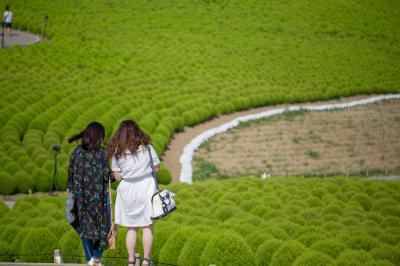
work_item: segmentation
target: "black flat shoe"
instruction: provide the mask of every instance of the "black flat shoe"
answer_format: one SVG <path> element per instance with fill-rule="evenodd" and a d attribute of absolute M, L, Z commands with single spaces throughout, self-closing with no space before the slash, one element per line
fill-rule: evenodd
<path fill-rule="evenodd" d="M 136 257 L 133 261 L 129 261 L 129 260 L 128 258 L 127 265 L 127 266 L 131 265 L 135 266 L 136 264 Z"/>

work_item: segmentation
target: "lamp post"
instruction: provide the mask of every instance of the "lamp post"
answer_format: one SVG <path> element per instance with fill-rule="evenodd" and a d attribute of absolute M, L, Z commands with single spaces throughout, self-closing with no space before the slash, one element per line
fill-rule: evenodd
<path fill-rule="evenodd" d="M 54 144 L 52 147 L 52 149 L 54 153 L 54 172 L 53 174 L 51 186 L 49 194 L 53 194 L 53 193 L 55 189 L 55 179 L 57 175 L 57 155 L 60 153 L 61 149 L 61 145 L 58 144 Z"/>
<path fill-rule="evenodd" d="M 1 47 L 4 48 L 5 47 L 5 43 L 4 36 L 5 36 L 4 27 L 5 25 L 3 21 L 1 22 L 2 32 L 2 38 Z"/>
<path fill-rule="evenodd" d="M 47 31 L 48 17 L 48 15 L 45 15 L 44 18 L 44 23 L 45 23 L 44 27 L 44 31 L 43 36 L 46 37 Z"/>

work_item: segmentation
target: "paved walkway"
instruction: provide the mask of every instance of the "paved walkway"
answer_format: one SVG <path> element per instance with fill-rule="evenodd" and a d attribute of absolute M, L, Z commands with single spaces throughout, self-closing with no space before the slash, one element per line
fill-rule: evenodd
<path fill-rule="evenodd" d="M 26 46 L 31 44 L 35 44 L 41 41 L 42 37 L 31 33 L 14 29 L 12 29 L 10 36 L 6 31 L 4 34 L 4 46 L 5 48 L 10 47 L 17 45 Z M 2 41 L 3 35 L 2 37 L 2 32 L 0 29 L 0 35 L 1 39 L 0 41 Z"/>

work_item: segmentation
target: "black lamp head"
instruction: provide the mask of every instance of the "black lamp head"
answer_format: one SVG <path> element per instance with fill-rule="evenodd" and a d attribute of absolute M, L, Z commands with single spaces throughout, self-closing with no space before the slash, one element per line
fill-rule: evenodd
<path fill-rule="evenodd" d="M 61 145 L 57 144 L 54 144 L 52 147 L 53 152 L 56 153 L 60 153 L 61 149 Z"/>

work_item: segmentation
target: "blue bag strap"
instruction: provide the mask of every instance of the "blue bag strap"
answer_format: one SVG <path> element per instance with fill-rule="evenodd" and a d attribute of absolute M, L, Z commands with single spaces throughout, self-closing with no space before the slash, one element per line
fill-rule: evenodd
<path fill-rule="evenodd" d="M 156 173 L 154 166 L 153 159 L 151 154 L 150 145 L 147 147 L 150 158 L 150 163 L 152 170 L 152 175 L 155 181 L 155 188 L 157 192 L 159 189 Z"/>

